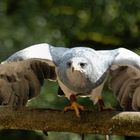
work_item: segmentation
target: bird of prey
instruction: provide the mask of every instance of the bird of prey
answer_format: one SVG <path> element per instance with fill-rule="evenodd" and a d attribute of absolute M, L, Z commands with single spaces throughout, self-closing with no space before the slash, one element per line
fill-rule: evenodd
<path fill-rule="evenodd" d="M 100 109 L 102 110 L 104 109 L 102 99 L 102 92 L 105 82 L 111 75 L 112 79 L 110 84 L 118 99 L 122 98 L 123 94 L 123 89 L 121 93 L 120 92 L 122 84 L 116 87 L 115 86 L 120 79 L 124 73 L 119 71 L 126 65 L 130 70 L 139 72 L 140 68 L 140 56 L 135 53 L 129 50 L 124 48 L 120 48 L 112 50 L 101 50 L 97 51 L 91 48 L 85 47 L 77 47 L 71 48 L 55 47 L 45 43 L 41 44 L 33 45 L 17 52 L 10 56 L 7 60 L 2 63 L 13 61 L 22 60 L 33 58 L 37 58 L 45 60 L 48 64 L 55 67 L 56 79 L 60 87 L 64 93 L 66 97 L 71 101 L 71 105 L 64 108 L 65 111 L 70 109 L 75 111 L 77 116 L 80 117 L 80 110 L 84 110 L 84 107 L 76 102 L 76 96 L 83 96 L 81 97 L 88 96 L 92 100 L 94 104 L 98 103 L 101 105 Z M 119 100 L 121 104 L 125 107 L 123 101 L 125 101 L 129 98 L 129 95 L 125 95 L 128 93 L 125 93 L 123 100 Z M 132 109 L 138 109 L 140 106 L 140 104 L 135 103 L 138 105 L 132 105 Z M 126 82 L 126 78 L 122 78 L 121 84 L 122 83 Z M 134 81 L 133 74 L 128 74 Z M 118 78 L 117 82 L 115 84 L 115 78 Z M 137 94 L 136 92 L 136 96 L 134 100 L 136 100 Z M 119 93 L 121 97 L 118 97 Z M 125 86 L 122 88 L 125 89 Z M 119 77 L 118 76 L 119 73 Z"/>
<path fill-rule="evenodd" d="M 44 79 L 56 79 L 55 70 L 55 69 L 44 62 L 33 59 L 30 59 L 21 61 L 16 62 L 12 62 L 3 64 L 0 64 L 0 105 L 5 105 L 12 106 L 18 108 L 25 106 L 28 100 L 39 95 L 41 88 L 42 84 L 43 86 Z"/>

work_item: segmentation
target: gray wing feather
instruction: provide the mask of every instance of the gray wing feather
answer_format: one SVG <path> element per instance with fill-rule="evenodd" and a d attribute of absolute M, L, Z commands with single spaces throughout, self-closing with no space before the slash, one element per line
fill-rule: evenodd
<path fill-rule="evenodd" d="M 44 44 L 39 44 L 30 46 L 26 48 L 15 53 L 9 57 L 6 61 L 10 61 L 23 60 L 33 58 L 37 58 L 46 59 L 52 61 L 52 57 L 50 53 L 50 45 L 43 43 Z"/>
<path fill-rule="evenodd" d="M 140 110 L 140 94 L 138 94 L 138 90 L 140 86 L 140 73 L 139 69 L 135 68 L 133 68 L 128 66 L 124 68 L 126 69 L 121 69 L 123 68 L 119 67 L 117 69 L 110 73 L 111 79 L 110 83 L 111 87 L 112 90 L 117 99 L 122 107 L 126 110 Z"/>
<path fill-rule="evenodd" d="M 15 53 L 9 57 L 6 61 L 2 62 L 3 63 L 13 61 L 24 60 L 32 58 L 43 59 L 47 61 L 49 61 L 47 62 L 51 65 L 54 65 L 54 63 L 57 63 L 63 54 L 66 49 L 61 47 L 54 47 L 48 44 L 44 43 L 41 44 L 33 45 L 26 48 Z"/>
<path fill-rule="evenodd" d="M 28 100 L 39 95 L 40 91 L 45 79 L 54 79 L 57 77 L 52 73 L 55 72 L 54 68 L 50 66 L 43 61 L 34 59 L 30 59 L 28 60 L 20 61 L 2 64 L 0 64 L 0 105 L 8 105 L 20 107 L 25 106 Z"/>
<path fill-rule="evenodd" d="M 119 48 L 118 51 L 118 53 L 113 61 L 112 65 L 126 66 L 126 65 L 130 66 L 134 66 L 135 67 L 140 68 L 140 56 L 133 52 L 127 49 L 123 48 Z"/>
<path fill-rule="evenodd" d="M 140 102 L 139 97 L 140 99 L 140 94 L 138 94 L 138 90 L 140 86 L 140 56 L 133 52 L 127 49 L 123 48 L 119 48 L 117 54 L 112 62 L 110 73 L 111 79 L 110 84 L 114 94 L 118 100 L 121 106 L 126 110 L 140 110 Z M 114 65 L 116 66 L 118 67 L 114 67 Z"/>

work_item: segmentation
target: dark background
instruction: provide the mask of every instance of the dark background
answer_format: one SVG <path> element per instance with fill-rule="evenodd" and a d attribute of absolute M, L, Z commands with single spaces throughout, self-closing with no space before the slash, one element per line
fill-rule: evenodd
<path fill-rule="evenodd" d="M 132 50 L 139 53 L 140 41 L 140 0 L 72 0 L 6 0 L 1 0 L 0 3 L 0 61 L 2 61 L 15 52 L 21 49 L 34 44 L 44 43 L 45 42 L 55 46 L 71 47 L 78 46 L 84 46 L 91 47 L 98 50 L 101 49 L 112 49 L 120 47 L 124 47 Z M 55 133 L 57 132 L 49 133 L 48 138 L 40 132 L 34 132 L 7 130 L 2 130 L 0 133 L 0 139 L 6 140 L 7 139 L 16 140 L 20 139 L 51 140 L 59 139 L 70 140 L 68 139 L 76 140 L 80 140 L 80 135 L 76 134 L 64 133 Z M 29 106 L 40 107 L 53 108 L 57 108 L 62 109 L 69 102 L 63 97 L 61 98 L 56 96 L 57 90 L 57 84 L 48 82 L 47 81 L 42 89 L 41 95 L 29 103 Z M 105 90 L 106 105 L 110 106 L 111 104 L 113 107 L 117 104 L 111 93 Z M 77 99 L 83 104 L 89 108 L 95 108 L 89 99 Z M 104 139 L 104 136 L 85 135 L 85 140 L 97 139 Z M 113 136 L 113 140 L 123 140 L 125 137 Z"/>

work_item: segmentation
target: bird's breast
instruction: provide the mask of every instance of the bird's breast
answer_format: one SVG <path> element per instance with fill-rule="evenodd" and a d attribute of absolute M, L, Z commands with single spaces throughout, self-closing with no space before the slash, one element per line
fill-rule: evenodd
<path fill-rule="evenodd" d="M 73 91 L 74 91 L 78 94 L 83 93 L 88 93 L 92 90 L 92 86 L 93 82 L 92 84 L 91 82 L 86 76 L 84 73 L 81 73 L 77 71 L 73 72 L 67 72 L 62 76 L 64 77 L 61 77 L 62 75 L 59 76 L 64 85 L 65 85 L 70 89 Z"/>
<path fill-rule="evenodd" d="M 98 80 L 94 80 L 92 79 L 93 75 L 91 73 L 90 77 L 84 73 L 78 72 L 79 71 L 72 72 L 61 69 L 57 69 L 56 74 L 57 72 L 57 76 L 58 76 L 60 81 L 68 88 L 72 91 L 73 91 L 78 94 L 80 95 L 85 94 L 90 94 L 91 91 L 98 86 L 103 82 L 106 76 L 106 73 L 103 74 Z"/>
<path fill-rule="evenodd" d="M 87 79 L 84 74 L 81 73 L 77 71 L 73 72 L 67 73 L 67 79 L 69 82 L 70 83 L 74 86 L 77 87 L 81 88 L 79 87 L 83 87 L 87 86 L 86 83 L 87 83 Z"/>

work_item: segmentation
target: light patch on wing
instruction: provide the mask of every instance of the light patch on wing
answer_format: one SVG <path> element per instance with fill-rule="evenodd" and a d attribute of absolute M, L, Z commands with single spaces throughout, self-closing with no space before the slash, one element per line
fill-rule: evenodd
<path fill-rule="evenodd" d="M 133 52 L 127 49 L 123 48 L 119 48 L 118 54 L 115 58 L 113 62 L 113 66 L 115 63 L 115 65 L 124 66 L 128 65 L 126 66 L 132 66 L 136 67 L 136 66 L 140 68 L 140 56 Z"/>
<path fill-rule="evenodd" d="M 50 45 L 45 43 L 41 43 L 43 44 L 39 44 L 31 46 L 17 52 L 10 56 L 7 60 L 2 62 L 2 64 L 7 62 L 19 60 L 24 60 L 32 58 L 39 59 L 43 59 L 47 62 L 48 60 L 49 65 L 53 63 L 53 59 L 50 51 Z"/>
<path fill-rule="evenodd" d="M 21 50 L 21 54 L 24 53 L 25 55 L 25 59 L 26 57 L 29 58 L 39 58 L 44 59 L 53 60 L 50 52 L 50 48 L 49 47 L 51 46 L 45 43 L 42 44 L 40 44 L 34 45 L 24 49 L 25 50 Z M 20 54 L 20 51 L 19 52 Z"/>

